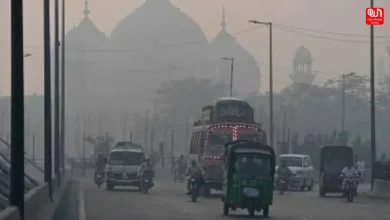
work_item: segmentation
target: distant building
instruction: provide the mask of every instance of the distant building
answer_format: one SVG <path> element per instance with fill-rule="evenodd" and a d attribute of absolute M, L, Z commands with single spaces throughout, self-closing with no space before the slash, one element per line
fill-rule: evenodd
<path fill-rule="evenodd" d="M 290 74 L 291 81 L 295 84 L 307 84 L 311 85 L 312 84 L 314 80 L 316 75 L 314 73 L 313 75 L 312 64 L 313 62 L 311 52 L 306 48 L 302 45 L 295 51 L 293 59 L 293 69 L 292 74 Z"/>
<path fill-rule="evenodd" d="M 233 87 L 236 92 L 237 90 L 237 96 L 244 98 L 253 93 L 259 92 L 260 88 L 260 69 L 254 57 L 242 46 L 238 43 L 234 36 L 231 35 L 227 30 L 227 25 L 225 17 L 225 11 L 223 7 L 221 29 L 214 39 L 210 42 L 211 58 L 214 64 L 214 71 L 213 79 L 222 79 L 228 86 L 230 83 L 230 77 L 231 65 L 230 61 L 222 60 L 222 57 L 234 57 L 234 66 Z"/>
<path fill-rule="evenodd" d="M 388 56 L 388 75 L 390 78 L 390 45 L 386 47 L 386 49 Z"/>
<path fill-rule="evenodd" d="M 375 69 L 376 75 L 375 81 L 376 79 L 376 83 L 379 83 L 384 81 L 388 75 L 385 68 L 385 60 L 383 56 L 379 56 L 377 60 L 376 61 L 376 65 Z"/>
<path fill-rule="evenodd" d="M 107 115 L 129 114 L 152 107 L 151 100 L 162 82 L 189 77 L 206 78 L 219 80 L 230 72 L 218 68 L 222 65 L 221 57 L 230 56 L 235 57 L 235 69 L 234 88 L 243 93 L 252 93 L 259 90 L 260 78 L 259 68 L 251 55 L 237 43 L 233 36 L 226 31 L 226 24 L 223 19 L 222 29 L 210 45 L 200 26 L 191 18 L 185 14 L 168 0 L 146 0 L 144 4 L 135 10 L 118 23 L 109 37 L 98 30 L 89 15 L 88 2 L 85 2 L 84 18 L 79 24 L 67 33 L 66 37 L 67 105 L 69 114 L 96 112 Z M 224 74 L 216 75 L 217 69 Z M 224 62 L 223 66 L 228 68 L 229 64 Z"/>

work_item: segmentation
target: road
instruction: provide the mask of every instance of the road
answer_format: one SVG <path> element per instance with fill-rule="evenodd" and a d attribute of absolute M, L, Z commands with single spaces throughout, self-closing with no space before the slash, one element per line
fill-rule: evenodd
<path fill-rule="evenodd" d="M 81 215 L 79 220 L 190 220 L 247 219 L 248 215 L 246 210 L 239 210 L 232 212 L 232 216 L 226 217 L 222 216 L 222 204 L 217 194 L 212 198 L 201 198 L 197 203 L 192 203 L 185 194 L 185 183 L 174 183 L 168 180 L 156 180 L 156 186 L 149 194 L 145 195 L 130 189 L 120 189 L 108 192 L 103 188 L 99 189 L 94 185 L 91 177 L 79 180 L 82 181 L 80 193 L 79 206 Z M 346 203 L 344 199 L 338 197 L 320 198 L 316 190 L 313 192 L 289 192 L 285 195 L 275 195 L 274 200 L 274 204 L 270 209 L 270 215 L 273 220 L 366 220 L 390 220 L 390 210 L 387 201 L 371 199 L 362 195 L 356 198 L 355 203 Z"/>

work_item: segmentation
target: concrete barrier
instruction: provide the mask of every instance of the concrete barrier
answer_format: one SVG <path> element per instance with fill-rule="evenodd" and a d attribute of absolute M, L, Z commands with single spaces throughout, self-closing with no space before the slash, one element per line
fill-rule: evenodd
<path fill-rule="evenodd" d="M 390 181 L 386 180 L 374 179 L 374 188 L 372 194 L 373 196 L 381 198 L 390 199 Z"/>
<path fill-rule="evenodd" d="M 53 178 L 53 201 L 50 200 L 49 193 L 49 189 L 46 183 L 42 185 L 37 187 L 29 192 L 25 196 L 25 220 L 50 220 L 54 214 L 57 207 L 60 201 L 64 191 L 71 177 L 68 172 L 65 172 L 65 175 L 62 176 L 63 180 L 60 186 L 58 188 L 57 178 Z M 9 207 L 1 212 L 0 213 L 0 220 L 21 220 L 18 209 L 14 207 Z"/>

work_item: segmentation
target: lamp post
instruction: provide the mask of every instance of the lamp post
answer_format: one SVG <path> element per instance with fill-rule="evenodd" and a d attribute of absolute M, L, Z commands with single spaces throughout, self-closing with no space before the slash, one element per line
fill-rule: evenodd
<path fill-rule="evenodd" d="M 233 95 L 233 80 L 234 64 L 234 57 L 224 57 L 221 59 L 226 60 L 230 60 L 231 62 L 230 80 L 230 97 L 234 96 Z"/>
<path fill-rule="evenodd" d="M 350 77 L 355 75 L 357 73 L 352 72 L 351 73 L 343 74 L 342 77 L 342 119 L 341 117 L 342 121 L 342 132 L 346 131 L 345 130 L 345 114 L 346 110 L 345 103 L 346 105 L 345 96 L 345 89 L 346 91 L 345 85 L 345 81 L 347 77 Z"/>
<path fill-rule="evenodd" d="M 255 20 L 249 20 L 249 23 L 257 24 L 262 25 L 269 27 L 269 96 L 270 120 L 270 145 L 273 146 L 274 144 L 274 129 L 273 110 L 273 49 L 272 44 L 273 46 L 272 38 L 273 40 L 272 33 L 272 22 L 263 22 Z"/>
<path fill-rule="evenodd" d="M 374 38 L 374 25 L 370 25 L 370 106 L 370 110 L 371 134 L 371 167 L 374 168 L 373 165 L 375 164 L 376 158 L 376 130 L 375 125 L 376 127 L 375 104 L 375 69 Z M 373 190 L 374 182 L 374 176 L 372 171 L 371 173 L 371 191 Z M 374 0 L 370 0 L 370 7 L 373 8 L 374 6 Z"/>
<path fill-rule="evenodd" d="M 11 141 L 12 145 L 11 150 L 11 158 L 10 191 L 9 200 L 11 206 L 15 206 L 19 209 L 20 219 L 24 220 L 24 139 L 24 56 L 25 58 L 24 49 L 23 12 L 23 0 L 13 0 L 11 3 L 11 37 L 12 41 L 11 46 L 11 68 L 12 70 L 11 77 Z"/>

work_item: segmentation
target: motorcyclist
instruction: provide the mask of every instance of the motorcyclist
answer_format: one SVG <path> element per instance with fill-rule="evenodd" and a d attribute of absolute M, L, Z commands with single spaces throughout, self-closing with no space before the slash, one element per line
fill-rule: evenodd
<path fill-rule="evenodd" d="M 292 172 L 283 160 L 280 164 L 280 165 L 277 170 L 276 173 L 278 176 L 278 181 L 282 179 L 284 179 L 287 183 L 289 179 L 289 178 L 292 174 Z"/>
<path fill-rule="evenodd" d="M 104 170 L 106 163 L 106 157 L 102 154 L 98 154 L 97 157 L 95 164 L 95 172 L 94 176 L 96 180 L 96 178 L 98 173 L 104 174 Z"/>
<path fill-rule="evenodd" d="M 196 161 L 194 160 L 192 160 L 191 163 L 190 167 L 189 165 L 185 173 L 186 178 L 187 177 L 190 177 L 187 184 L 187 190 L 188 190 L 187 194 L 191 193 L 190 192 L 190 190 L 191 184 L 190 179 L 194 177 L 195 179 L 196 177 L 199 182 L 199 184 L 203 182 L 202 171 L 200 167 L 198 166 Z"/>
<path fill-rule="evenodd" d="M 185 165 L 184 155 L 182 153 L 179 158 L 176 160 L 174 165 L 175 167 L 175 169 L 178 175 L 182 175 L 185 170 L 184 170 L 186 166 Z"/>
<path fill-rule="evenodd" d="M 138 176 L 140 177 L 140 183 L 143 183 L 143 179 L 145 171 L 146 172 L 150 172 L 153 178 L 154 176 L 154 170 L 150 162 L 150 159 L 149 158 L 145 158 L 144 162 L 140 165 L 138 172 Z M 141 187 L 142 189 L 142 184 Z"/>
<path fill-rule="evenodd" d="M 340 172 L 343 174 L 341 174 L 343 178 L 342 189 L 344 192 L 346 184 L 346 180 L 350 178 L 356 178 L 356 181 L 359 177 L 359 173 L 358 172 L 352 164 L 353 163 L 347 163 L 347 166 L 343 168 L 344 169 Z"/>

